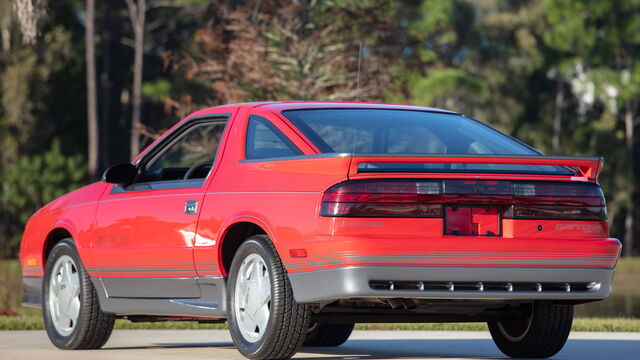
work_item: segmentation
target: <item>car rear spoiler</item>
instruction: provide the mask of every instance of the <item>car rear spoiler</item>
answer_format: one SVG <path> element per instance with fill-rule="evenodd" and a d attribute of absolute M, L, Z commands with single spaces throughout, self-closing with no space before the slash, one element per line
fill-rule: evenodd
<path fill-rule="evenodd" d="M 352 158 L 349 173 L 350 176 L 354 176 L 359 173 L 368 172 L 375 172 L 375 170 L 367 170 L 363 171 L 361 165 L 369 163 L 439 163 L 462 164 L 501 164 L 524 165 L 537 165 L 560 166 L 569 167 L 577 171 L 575 180 L 595 182 L 603 167 L 604 161 L 603 157 L 565 156 L 525 155 L 431 155 L 426 156 L 422 155 L 408 154 L 351 154 Z"/>

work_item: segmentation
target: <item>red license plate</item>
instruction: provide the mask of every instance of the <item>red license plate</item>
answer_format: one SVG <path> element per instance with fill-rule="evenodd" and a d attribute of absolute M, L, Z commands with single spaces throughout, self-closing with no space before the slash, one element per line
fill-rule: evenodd
<path fill-rule="evenodd" d="M 500 236 L 500 220 L 498 208 L 494 207 L 464 206 L 445 206 L 445 224 L 444 235 L 463 235 L 486 236 Z"/>

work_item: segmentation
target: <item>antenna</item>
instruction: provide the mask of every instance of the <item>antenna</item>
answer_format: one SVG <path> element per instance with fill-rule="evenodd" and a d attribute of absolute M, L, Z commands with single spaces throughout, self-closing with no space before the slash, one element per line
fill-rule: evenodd
<path fill-rule="evenodd" d="M 356 97 L 356 101 L 359 101 L 360 80 L 360 73 L 362 54 L 362 44 L 361 40 L 358 40 L 359 46 L 358 62 L 357 73 L 357 86 Z"/>

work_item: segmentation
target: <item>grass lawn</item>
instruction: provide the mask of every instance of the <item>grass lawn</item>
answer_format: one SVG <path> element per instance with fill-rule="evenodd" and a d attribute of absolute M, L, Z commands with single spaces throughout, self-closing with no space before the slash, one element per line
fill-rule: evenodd
<path fill-rule="evenodd" d="M 0 330 L 29 330 L 44 329 L 40 310 L 21 307 L 22 285 L 20 266 L 17 260 L 0 260 L 0 310 L 7 310 L 19 314 L 15 316 L 0 316 Z M 573 325 L 573 331 L 612 332 L 640 332 L 640 318 L 621 318 L 575 317 Z M 355 329 L 366 330 L 461 330 L 484 331 L 488 329 L 485 323 L 439 323 L 429 324 L 419 323 L 417 324 L 358 324 Z M 135 323 L 125 320 L 117 320 L 115 328 L 122 329 L 226 329 L 226 324 L 199 324 L 195 322 L 175 322 Z M 615 291 L 635 291 L 638 287 L 640 276 L 640 257 L 621 260 L 618 265 L 616 278 L 623 281 L 616 281 Z"/>

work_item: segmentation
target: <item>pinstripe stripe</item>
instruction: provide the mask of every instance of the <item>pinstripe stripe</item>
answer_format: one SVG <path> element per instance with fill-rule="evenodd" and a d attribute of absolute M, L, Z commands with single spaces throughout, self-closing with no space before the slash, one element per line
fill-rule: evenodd
<path fill-rule="evenodd" d="M 555 260 L 570 259 L 604 261 L 614 260 L 617 259 L 617 255 L 596 256 L 550 255 L 519 255 L 505 254 L 508 256 L 502 256 L 495 254 L 489 256 L 485 256 L 461 254 L 457 254 L 445 255 L 441 254 L 425 255 L 418 255 L 414 254 L 410 255 L 398 255 L 394 254 L 388 255 L 371 256 L 366 254 L 341 254 L 337 253 L 330 256 L 320 256 L 312 258 L 314 261 L 333 260 L 337 258 L 347 259 L 352 258 L 386 259 L 390 258 L 405 259 L 436 259 L 440 258 L 447 259 L 455 258 L 464 259 L 502 259 L 506 258 L 515 259 L 544 259 Z M 285 261 L 288 264 L 303 263 L 307 263 L 310 259 L 293 259 Z"/>
<path fill-rule="evenodd" d="M 450 266 L 454 265 L 461 266 L 487 265 L 498 266 L 524 266 L 573 267 L 602 267 L 613 268 L 618 258 L 617 254 L 570 253 L 556 254 L 519 252 L 515 253 L 463 252 L 426 252 L 422 255 L 406 251 L 385 252 L 375 251 L 344 251 L 332 253 L 319 253 L 315 258 L 299 259 L 289 259 L 284 261 L 286 268 L 292 270 L 328 266 L 342 266 L 360 264 L 367 264 L 388 266 L 392 264 L 400 266 L 434 266 L 439 265 Z"/>
<path fill-rule="evenodd" d="M 387 265 L 391 264 L 399 266 L 407 265 L 420 266 L 443 266 L 450 265 L 465 266 L 475 265 L 498 266 L 510 265 L 511 266 L 533 266 L 535 265 L 553 267 L 579 266 L 590 267 L 603 267 L 612 268 L 615 262 L 585 262 L 573 261 L 555 262 L 529 261 L 525 263 L 521 261 L 503 261 L 499 262 L 491 261 L 468 261 L 464 262 L 452 260 L 453 261 L 407 261 L 399 262 L 391 259 L 387 261 L 372 261 L 368 259 L 360 259 L 356 261 L 347 261 L 319 262 L 312 262 L 308 264 L 302 265 L 287 266 L 288 269 L 297 269 L 336 265 L 341 265 L 346 266 L 368 264 L 374 265 L 378 264 L 383 265 Z"/>
<path fill-rule="evenodd" d="M 104 264 L 98 264 L 84 265 L 91 276 L 106 277 L 130 277 L 141 276 L 145 277 L 154 276 L 164 277 L 187 276 L 195 276 L 196 272 L 205 273 L 209 276 L 222 276 L 217 263 L 213 263 L 202 266 L 196 266 L 191 262 L 186 262 L 179 264 L 173 263 L 157 262 L 152 264 L 128 264 L 124 265 Z"/>

